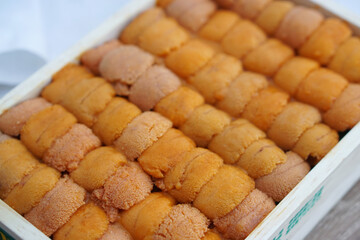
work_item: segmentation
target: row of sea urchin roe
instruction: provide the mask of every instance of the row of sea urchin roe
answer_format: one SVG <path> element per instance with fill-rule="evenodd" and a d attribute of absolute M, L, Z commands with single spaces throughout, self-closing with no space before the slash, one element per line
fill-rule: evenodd
<path fill-rule="evenodd" d="M 118 239 L 132 239 L 127 232 L 119 223 L 110 223 L 104 211 L 93 203 L 86 200 L 86 192 L 83 188 L 76 184 L 66 175 L 61 177 L 60 172 L 41 163 L 32 155 L 20 141 L 3 134 L 0 137 L 0 190 L 1 198 L 9 205 L 48 236 L 53 235 L 54 239 L 84 239 L 99 239 L 103 240 Z M 71 230 L 66 230 L 70 227 L 74 228 Z M 97 228 L 93 228 L 94 224 Z"/>
<path fill-rule="evenodd" d="M 337 18 L 332 17 L 328 18 L 324 18 L 323 14 L 318 10 L 301 6 L 297 6 L 293 3 L 288 1 L 258 0 L 253 1 L 247 0 L 236 1 L 218 0 L 219 5 L 232 10 L 236 12 L 244 18 L 251 20 L 264 30 L 270 36 L 274 36 L 294 48 L 298 50 L 299 55 L 313 59 L 321 64 L 326 66 L 342 75 L 352 82 L 360 82 L 359 60 L 360 54 L 360 41 L 358 37 L 351 37 L 352 32 L 345 22 Z"/>
<path fill-rule="evenodd" d="M 255 188 L 255 182 L 241 170 L 233 166 L 225 165 L 220 157 L 206 149 L 195 148 L 195 143 L 178 130 L 171 128 L 171 122 L 157 113 L 147 112 L 140 114 L 140 110 L 134 105 L 124 99 L 116 97 L 110 100 L 105 109 L 96 114 L 92 113 L 95 107 L 100 105 L 107 98 L 101 91 L 100 87 L 94 89 L 94 79 L 84 75 L 84 68 L 76 65 L 69 65 L 54 76 L 53 82 L 43 90 L 42 95 L 50 101 L 57 99 L 58 103 L 63 104 L 67 93 L 73 96 L 75 92 L 83 93 L 72 100 L 71 105 L 64 105 L 80 119 L 87 115 L 96 116 L 96 120 L 92 125 L 94 132 L 98 133 L 103 142 L 114 145 L 117 149 L 121 151 L 130 159 L 137 159 L 144 170 L 154 177 L 168 180 L 168 192 L 179 201 L 188 203 L 193 202 L 194 206 L 201 210 L 205 215 L 216 222 L 219 230 L 227 236 L 236 239 L 245 238 L 251 231 L 275 206 L 273 200 Z M 133 228 L 129 221 L 123 220 L 122 223 L 133 236 L 142 232 L 137 228 Z M 250 210 L 257 213 L 250 217 L 246 214 Z M 308 172 L 308 167 L 304 162 L 305 166 L 299 166 Z M 302 160 L 295 155 L 295 161 Z M 65 96 L 58 95 L 66 91 Z M 229 218 L 233 219 L 230 225 Z M 90 100 L 96 97 L 96 101 Z"/>
<path fill-rule="evenodd" d="M 141 153 L 151 144 L 146 143 L 146 144 L 143 143 L 139 144 L 139 140 L 145 140 L 147 133 L 151 135 L 151 131 L 156 125 L 155 123 L 151 123 L 152 121 L 157 123 L 161 122 L 160 119 L 156 119 L 150 117 L 146 118 L 145 119 L 134 121 L 127 125 L 128 130 L 124 130 L 122 126 L 118 132 L 112 130 L 110 131 L 99 131 L 99 134 L 103 133 L 107 133 L 111 135 L 104 134 L 102 138 L 104 142 L 108 141 L 109 144 L 116 139 L 116 134 L 122 135 L 115 141 L 115 145 L 118 145 L 118 148 L 122 149 L 129 158 L 137 158 L 140 154 L 139 161 L 143 167 L 150 167 L 150 170 L 153 171 L 154 167 L 150 165 L 155 163 L 151 159 L 151 158 L 165 160 L 161 162 L 162 166 L 162 171 L 167 171 L 169 167 L 166 163 L 170 160 L 164 159 L 164 153 L 170 153 L 172 156 L 177 155 L 174 151 L 176 148 L 169 148 L 169 152 L 167 151 L 160 151 L 165 149 L 164 146 L 168 144 L 171 139 L 176 136 L 175 132 L 170 134 L 170 130 L 156 143 L 156 147 L 149 147 L 145 152 L 149 153 L 147 156 Z M 93 86 L 96 85 L 91 82 L 91 78 L 83 80 L 89 76 L 84 76 L 82 68 L 77 67 L 73 65 L 70 65 L 61 71 L 54 77 L 54 81 L 44 90 L 43 95 L 48 97 L 52 97 L 56 98 L 52 91 L 56 89 L 61 91 L 57 93 L 60 94 L 66 89 L 70 91 L 76 89 L 82 89 L 83 94 L 86 96 L 90 93 L 96 96 L 104 96 L 101 94 L 101 90 L 96 91 Z M 186 173 L 186 175 L 199 175 L 199 168 L 203 172 L 201 167 L 202 161 L 208 161 L 209 156 L 201 156 L 204 155 L 204 150 L 199 149 L 190 154 L 188 159 L 174 167 L 175 170 L 171 171 L 169 175 L 168 180 L 170 188 L 174 188 L 174 186 L 181 189 L 170 189 L 169 192 L 173 195 L 177 195 L 177 199 L 181 201 L 191 201 L 192 198 L 196 197 L 196 190 L 194 193 L 194 183 L 188 182 L 182 183 L 182 186 L 177 183 L 179 176 L 175 176 L 184 171 L 183 169 L 189 167 L 190 162 L 194 162 L 194 168 L 190 169 L 198 170 L 191 173 Z M 246 231 L 250 231 L 252 229 L 248 225 L 240 235 L 236 227 L 236 224 L 241 224 L 242 217 L 239 217 L 239 213 L 244 215 L 244 211 L 248 211 L 250 208 L 242 209 L 245 207 L 238 207 L 224 218 L 220 218 L 220 220 L 215 220 L 216 225 L 224 232 L 229 236 L 237 237 L 241 238 L 245 236 Z M 119 115 L 115 115 L 113 110 L 119 111 L 123 110 L 118 105 L 114 104 L 113 105 L 109 104 L 107 108 L 110 108 L 104 111 L 104 115 L 100 114 L 98 117 L 98 122 L 107 122 L 109 129 L 118 129 L 115 124 L 108 124 L 114 121 L 113 117 L 110 121 L 105 116 L 109 117 L 110 113 L 119 120 L 124 118 Z M 125 71 L 127 69 L 131 69 L 126 74 L 128 82 L 132 79 L 136 80 L 140 80 L 142 76 L 147 77 L 142 74 L 141 70 L 127 66 L 117 67 L 117 71 L 121 74 L 121 71 Z M 79 110 L 81 106 L 73 100 L 72 104 L 66 106 L 67 108 L 72 109 L 79 119 L 83 119 L 87 115 L 86 112 L 80 112 Z M 89 52 L 88 55 L 92 56 L 97 54 L 104 55 L 107 50 L 111 44 L 118 48 L 118 44 L 113 42 L 108 43 L 108 44 Z M 262 194 L 258 191 L 253 191 L 254 193 L 249 195 L 246 199 L 248 199 L 246 202 L 244 199 L 244 203 L 255 203 L 261 199 Z M 297 182 L 305 175 L 308 170 L 308 165 L 300 165 L 300 172 L 305 170 L 305 174 L 301 173 L 300 179 L 297 178 L 300 176 L 289 174 L 288 179 L 290 180 L 295 178 Z M 158 66 L 154 66 L 154 68 L 149 72 L 160 70 L 160 73 L 164 74 L 166 80 L 167 79 L 174 76 L 164 68 Z M 247 220 L 252 222 L 252 228 L 258 222 L 267 211 L 267 207 L 259 207 L 260 214 L 257 216 L 259 219 L 255 221 Z M 127 55 L 125 51 L 123 56 L 139 56 L 140 50 L 136 50 L 139 52 L 129 52 L 132 53 Z M 77 79 L 82 82 L 87 82 L 87 84 L 84 83 L 76 87 L 76 78 Z M 92 59 L 89 63 L 95 63 L 99 64 L 99 59 Z M 197 160 L 201 162 L 195 163 L 193 159 L 199 156 L 203 157 Z M 211 216 L 211 210 L 201 209 L 204 211 L 208 211 L 206 215 Z M 267 181 L 275 180 L 281 177 L 276 175 L 273 179 L 268 179 Z M 75 84 L 75 86 L 70 86 L 66 84 L 70 81 Z M 218 178 L 217 181 L 221 181 L 222 175 L 218 174 Z M 155 158 L 156 154 L 161 154 L 162 158 L 157 157 Z M 144 130 L 145 134 L 139 134 L 140 130 Z M 155 168 L 155 172 L 163 174 L 159 170 Z M 139 64 L 138 66 L 144 67 L 147 64 Z M 59 89 L 58 86 L 68 86 L 64 88 Z M 142 135 L 140 137 L 135 134 L 135 130 L 138 131 L 138 135 Z M 179 142 L 175 142 L 176 146 L 180 146 Z M 190 116 L 191 111 L 197 106 L 194 106 L 189 112 Z M 84 101 L 80 101 L 83 106 L 84 108 Z M 120 48 L 123 50 L 127 51 L 127 48 Z M 203 184 L 204 183 L 200 183 L 200 189 Z M 215 202 L 212 205 L 220 204 Z M 174 179 L 175 177 L 175 183 L 171 181 Z M 140 127 L 142 124 L 147 126 Z M 181 107 L 177 107 L 177 109 L 181 109 Z M 125 113 L 129 111 L 121 111 Z M 280 170 L 279 173 L 284 174 Z M 63 101 L 57 100 L 61 103 Z M 213 180 L 209 182 L 216 182 Z M 132 47 L 131 49 L 137 49 Z M 134 61 L 138 63 L 140 61 Z M 141 76 L 135 76 L 140 74 Z M 120 99 L 119 97 L 114 99 Z M 165 156 L 165 157 L 169 158 L 169 156 Z M 294 165 L 298 165 L 296 162 Z M 218 186 L 224 186 L 223 184 Z M 196 200 L 195 198 L 195 206 L 196 204 Z M 150 116 L 149 113 L 146 115 Z M 152 94 L 146 96 L 151 96 Z M 97 124 L 95 122 L 94 126 Z M 163 141 L 160 143 L 161 139 Z M 147 166 L 146 164 L 151 164 Z M 185 194 L 183 193 L 189 191 Z M 88 65 L 92 66 L 93 64 Z M 96 99 L 99 101 L 99 98 Z M 248 154 L 251 155 L 251 152 Z M 145 58 L 149 56 L 145 56 Z M 146 66 L 144 70 L 146 70 Z M 184 109 L 188 111 L 190 110 Z M 207 172 L 205 175 L 209 173 Z M 230 225 L 229 220 L 231 223 Z"/>
<path fill-rule="evenodd" d="M 104 72 L 106 76 L 112 75 L 113 79 L 120 79 L 130 85 L 129 100 L 145 111 L 152 109 L 171 120 L 176 127 L 196 142 L 198 146 L 205 147 L 218 154 L 223 158 L 225 163 L 238 166 L 245 170 L 251 177 L 256 179 L 256 186 L 275 200 L 280 202 L 296 184 L 307 174 L 309 167 L 302 159 L 295 154 L 290 152 L 286 154 L 269 140 L 265 138 L 266 134 L 243 118 L 232 121 L 229 115 L 209 105 L 204 104 L 204 100 L 200 94 L 181 84 L 180 80 L 166 68 L 160 65 L 152 65 L 155 61 L 153 57 L 134 46 L 122 46 L 115 40 L 88 51 L 82 55 L 82 62 L 95 72 L 99 72 L 98 65 L 100 65 L 100 72 Z M 146 156 L 155 154 L 151 148 L 137 159 L 142 165 L 146 164 Z M 163 173 L 152 170 L 146 170 L 155 177 L 164 177 Z M 158 141 L 167 142 L 171 137 L 166 136 Z M 168 191 L 176 186 L 171 185 L 162 187 Z M 134 158 L 130 154 L 128 158 Z M 131 79 L 137 80 L 132 83 Z M 171 152 L 172 149 L 165 150 Z"/>
<path fill-rule="evenodd" d="M 241 72 L 241 63 L 233 57 L 217 52 L 210 46 L 198 39 L 189 40 L 189 34 L 173 20 L 165 17 L 161 9 L 155 8 L 147 11 L 140 15 L 126 27 L 121 36 L 122 41 L 133 42 L 153 53 L 158 53 L 162 56 L 166 55 L 165 64 L 179 75 L 187 79 L 189 83 L 202 93 L 207 100 L 234 117 L 241 116 L 249 120 L 258 127 L 268 133 L 270 139 L 285 150 L 292 150 L 305 159 L 309 157 L 318 161 L 323 158 L 338 141 L 337 133 L 326 125 L 320 123 L 321 119 L 321 113 L 311 106 L 293 101 L 289 103 L 289 95 L 282 91 L 269 85 L 265 77 L 258 74 L 247 72 Z M 111 54 L 107 55 L 102 64 L 103 76 L 110 81 L 117 81 L 121 83 L 132 84 L 117 77 L 117 65 L 129 60 L 132 54 L 118 53 L 114 50 Z M 141 59 L 139 53 L 133 59 L 134 65 L 141 63 L 140 66 L 151 65 L 145 62 L 145 56 Z M 167 39 L 166 44 L 157 39 Z"/>
<path fill-rule="evenodd" d="M 343 131 L 352 127 L 360 120 L 360 106 L 359 101 L 360 84 L 349 84 L 346 79 L 333 71 L 325 68 L 320 68 L 319 63 L 309 58 L 301 57 L 295 57 L 292 49 L 276 39 L 267 39 L 264 31 L 249 20 L 240 19 L 235 13 L 223 10 L 216 11 L 216 5 L 209 0 L 189 1 L 159 1 L 159 5 L 163 6 L 168 14 L 178 20 L 182 25 L 195 32 L 203 38 L 216 43 L 216 47 L 235 57 L 242 59 L 245 69 L 263 74 L 270 77 L 274 77 L 274 83 L 299 100 L 313 105 L 323 112 L 324 121 L 333 128 L 339 131 Z M 352 32 L 345 23 L 337 19 L 329 18 L 315 31 L 317 25 L 313 23 L 314 19 L 323 20 L 322 15 L 317 11 L 302 7 L 293 7 L 291 3 L 284 1 L 274 1 L 265 8 L 264 13 L 259 15 L 260 19 L 265 18 L 265 22 L 276 25 L 275 29 L 279 28 L 283 36 L 304 42 L 313 31 L 314 32 L 306 43 L 301 45 L 306 46 L 308 52 L 317 54 L 322 58 L 333 59 L 329 67 L 341 73 L 351 81 L 353 78 L 347 76 L 352 74 L 360 76 L 357 65 L 357 57 L 360 53 L 360 41 L 356 38 L 349 38 Z M 254 9 L 266 7 L 260 4 L 270 1 L 235 1 L 235 8 L 239 13 L 240 9 L 247 11 L 255 11 L 257 17 L 258 13 Z M 152 18 L 148 16 L 147 21 L 157 21 L 160 17 Z M 181 20 L 185 15 L 192 19 L 185 22 Z M 128 43 L 135 43 L 128 39 L 122 39 Z M 157 32 L 158 37 L 162 37 L 161 32 Z M 289 9 L 289 14 L 285 16 L 285 14 Z M 197 28 L 193 29 L 194 23 Z M 263 24 L 263 28 L 267 27 Z"/>
<path fill-rule="evenodd" d="M 177 130 L 171 130 L 186 143 L 182 145 L 185 149 L 177 148 L 178 151 L 186 152 L 187 162 L 192 165 L 201 167 L 196 169 L 212 168 L 214 171 L 202 171 L 203 177 L 199 176 L 199 172 L 190 170 L 185 172 L 185 179 L 174 177 L 190 187 L 178 188 L 179 192 L 184 191 L 183 195 L 194 196 L 198 207 L 216 220 L 220 229 L 226 234 L 238 238 L 244 238 L 274 207 L 273 201 L 260 191 L 255 189 L 253 180 L 246 175 L 240 169 L 222 164 L 222 159 L 207 150 L 194 148 L 194 144 Z M 100 164 L 91 157 L 98 148 L 85 155 L 84 160 L 80 157 L 73 159 L 72 151 L 75 145 L 79 155 L 83 154 L 82 144 L 87 144 L 86 140 L 77 141 L 80 134 L 71 130 L 77 125 L 73 116 L 58 105 L 49 106 L 45 103 L 35 111 L 28 107 L 45 100 L 38 98 L 23 103 L 7 111 L 1 118 L 2 131 L 17 128 L 22 140 L 33 153 L 45 159 L 47 155 L 53 156 L 44 161 L 51 164 L 55 161 L 57 166 L 61 157 L 72 178 L 85 186 L 93 179 L 96 183 L 101 177 L 106 177 L 107 172 L 101 176 L 97 172 L 102 172 L 102 168 L 112 168 L 107 164 Z M 102 84 L 90 83 L 91 79 L 96 82 L 100 78 L 93 78 L 76 81 L 76 74 L 63 71 L 54 76 L 54 83 L 62 84 L 70 80 L 74 85 L 67 88 L 69 96 L 73 96 L 73 106 L 81 105 L 81 110 L 76 113 L 82 113 L 86 116 L 98 116 L 94 124 L 103 125 L 105 133 L 107 128 L 123 125 L 123 132 L 115 142 L 127 144 L 126 150 L 120 143 L 119 148 L 131 154 L 140 154 L 156 141 L 160 137 L 166 133 L 171 134 L 168 130 L 171 124 L 168 120 L 152 112 L 143 113 L 125 123 L 116 121 L 130 112 L 118 106 L 113 109 L 114 105 L 110 104 L 104 104 L 112 110 L 105 110 L 98 114 L 94 114 L 94 110 L 104 102 L 100 100 L 108 97 L 103 93 L 106 83 Z M 190 217 L 182 207 L 178 211 L 182 213 L 179 221 L 174 221 L 172 214 L 169 221 L 165 218 L 152 218 L 148 220 L 152 214 L 146 215 L 135 206 L 122 212 L 120 221 L 137 240 L 145 236 L 169 238 L 177 231 L 166 231 L 177 225 L 181 219 Z M 137 183 L 138 177 L 133 173 L 126 172 L 118 175 L 118 171 L 113 175 L 108 177 L 100 191 L 104 205 L 123 202 L 117 196 L 124 196 L 123 190 L 131 194 L 130 186 Z M 49 235 L 56 230 L 52 225 L 51 232 L 46 232 L 48 226 L 56 219 L 51 212 L 47 212 L 42 203 L 32 208 L 36 220 L 29 220 L 36 226 L 41 229 Z M 195 229 L 191 237 L 197 239 L 204 235 L 207 229 L 206 217 L 199 218 L 182 221 L 189 223 L 201 222 L 186 227 L 188 234 L 190 229 Z M 148 163 L 162 166 L 181 159 L 176 155 L 171 154 L 164 162 L 149 161 Z M 70 222 L 70 226 L 64 225 L 65 230 L 57 232 L 64 232 L 71 231 L 74 235 L 78 228 L 72 228 L 71 224 L 79 222 L 74 220 Z M 137 192 L 144 193 L 142 186 L 137 185 L 138 189 L 130 196 L 135 197 Z M 252 211 L 257 213 L 249 219 L 247 211 Z M 131 222 L 139 219 L 145 219 L 138 225 Z M 211 192 L 219 192 L 224 198 L 220 198 Z M 108 101 L 117 102 L 118 98 L 112 98 Z M 108 119 L 115 120 L 112 124 L 108 124 Z M 186 205 L 189 210 L 195 211 L 190 205 Z M 194 215 L 203 216 L 198 210 Z M 53 85 L 49 85 L 44 92 L 49 90 Z M 78 178 L 82 171 L 85 176 Z M 120 132 L 109 131 L 114 135 Z M 158 156 L 148 157 L 156 160 Z M 69 155 L 72 160 L 67 162 Z M 156 204 L 160 209 L 162 204 Z M 55 236 L 63 236 L 56 233 Z M 192 150 L 188 151 L 189 145 Z M 89 130 L 82 124 L 83 128 Z M 23 112 L 27 114 L 18 114 Z M 98 194 L 94 196 L 99 198 Z"/>
<path fill-rule="evenodd" d="M 134 239 L 142 239 L 146 236 L 152 236 L 156 239 L 172 239 L 171 235 L 181 234 L 188 239 L 217 239 L 218 235 L 208 230 L 208 219 L 196 209 L 186 204 L 175 205 L 175 199 L 163 193 L 150 193 L 153 185 L 149 176 L 143 172 L 136 162 L 127 162 L 125 156 L 111 147 L 100 147 L 100 140 L 84 125 L 75 123 L 75 118 L 59 105 L 52 105 L 42 98 L 36 98 L 24 102 L 4 113 L 0 118 L 1 130 L 15 136 L 21 133 L 21 141 L 1 134 L 0 152 L 1 166 L 0 176 L 1 198 L 45 234 L 57 239 L 132 239 L 117 220 L 118 214 L 118 209 L 122 210 L 120 222 L 129 228 L 133 228 L 132 232 Z M 42 158 L 44 162 L 61 171 L 67 170 L 70 174 L 71 179 L 66 175 L 60 178 L 60 172 L 37 161 L 24 145 L 28 147 L 34 154 Z M 85 195 L 86 190 L 93 195 Z M 176 228 L 179 224 L 184 228 Z"/>
<path fill-rule="evenodd" d="M 78 90 L 77 91 L 82 93 L 85 96 L 89 96 L 89 93 L 95 97 L 97 103 L 101 104 L 98 96 L 104 96 L 104 94 L 101 94 L 101 88 L 96 88 L 99 90 L 94 90 L 93 86 L 97 84 L 92 83 L 93 80 L 89 79 L 80 81 L 84 83 L 75 83 L 77 82 L 76 78 L 81 79 L 88 77 L 83 75 L 83 70 L 70 65 L 66 68 L 61 71 L 57 74 L 54 77 L 53 83 L 48 86 L 43 92 L 43 96 L 51 96 L 55 98 L 57 97 L 55 93 L 51 94 L 51 89 L 57 89 L 56 92 L 59 95 L 61 95 L 63 90 L 67 89 L 69 93 L 77 89 L 82 89 L 82 91 Z M 125 116 L 118 114 L 114 114 L 114 109 L 116 109 L 124 114 L 129 114 L 129 111 L 124 111 L 124 106 L 120 109 L 118 105 L 109 103 L 107 107 L 109 109 L 103 111 L 104 114 L 98 115 L 98 124 L 102 124 L 99 122 L 103 122 L 104 125 L 108 126 L 109 129 L 119 129 L 115 127 L 122 123 L 114 124 L 109 124 L 109 122 L 114 122 L 114 119 L 109 120 L 111 121 L 106 120 L 110 112 L 113 118 L 124 119 L 124 118 L 119 116 Z M 114 142 L 122 142 L 123 144 L 118 144 L 121 146 L 118 148 L 122 148 L 125 143 L 128 147 L 122 150 L 126 151 L 126 155 L 133 158 L 137 156 L 143 149 L 139 150 L 139 146 L 132 147 L 131 144 L 132 141 L 126 140 L 117 140 Z M 135 123 L 128 125 L 129 129 L 128 132 L 131 134 L 126 134 L 125 131 L 122 133 L 121 128 L 117 131 L 120 131 L 122 136 L 132 136 L 136 139 L 132 140 L 135 141 L 140 138 L 134 134 L 133 129 L 139 130 L 139 127 L 137 123 L 142 123 L 141 119 Z M 72 104 L 68 106 L 68 108 L 75 109 L 79 109 L 79 102 L 81 106 L 82 104 L 82 109 L 86 109 L 86 101 L 76 101 L 74 100 Z M 98 132 L 106 134 L 103 136 L 104 140 L 107 139 L 111 142 L 111 139 L 117 139 L 111 136 L 107 136 L 106 133 L 115 135 L 120 133 L 112 130 L 109 131 L 104 129 Z M 91 105 L 92 109 L 89 109 L 89 111 L 82 111 L 83 112 L 77 111 L 76 114 L 80 120 L 85 118 L 80 117 L 81 113 L 85 116 L 93 110 L 94 105 Z M 61 85 L 65 86 L 68 81 L 72 81 L 71 82 L 76 85 L 72 86 L 63 88 L 57 88 Z M 147 118 L 143 122 L 147 123 L 151 122 L 151 118 Z M 120 98 L 115 98 L 114 102 L 118 102 Z M 147 144 L 140 146 L 142 148 L 146 148 Z M 139 139 L 146 138 L 146 134 L 145 134 Z M 307 172 L 308 168 L 305 163 L 305 171 Z M 198 151 L 194 151 L 192 154 L 196 155 Z M 160 159 L 151 154 L 154 159 Z M 161 162 L 163 165 L 165 161 L 165 167 L 166 165 L 166 160 Z M 75 69 L 79 69 L 79 72 L 77 74 Z M 149 161 L 151 165 L 154 164 L 153 161 Z M 149 133 L 148 129 L 146 129 L 145 133 Z M 275 179 L 281 177 L 279 176 L 275 176 Z M 153 127 L 153 125 L 149 124 L 151 125 L 146 127 Z M 94 125 L 94 129 L 97 124 L 96 122 Z M 259 192 L 255 192 L 259 194 L 258 195 L 262 196 Z M 257 202 L 252 200 L 248 202 Z M 158 119 L 154 119 L 159 123 Z M 84 84 L 85 81 L 89 84 Z M 63 96 L 64 100 L 67 97 Z M 189 154 L 191 161 L 191 154 Z M 175 154 L 171 151 L 172 155 Z M 150 113 L 146 115 L 149 116 Z M 169 150 L 174 150 L 173 148 Z M 195 193 L 191 193 L 192 195 Z M 246 229 L 247 231 L 250 229 Z M 62 102 L 61 100 L 58 101 Z M 295 180 L 298 181 L 299 179 Z M 164 144 L 164 142 L 161 143 Z M 125 99 L 123 102 L 124 103 Z M 94 114 L 89 114 L 92 115 Z M 165 139 L 165 134 L 164 137 Z M 175 144 L 178 145 L 180 144 Z M 252 196 L 256 193 L 253 194 Z M 255 198 L 258 199 L 260 198 Z M 169 133 L 170 136 L 170 132 Z"/>

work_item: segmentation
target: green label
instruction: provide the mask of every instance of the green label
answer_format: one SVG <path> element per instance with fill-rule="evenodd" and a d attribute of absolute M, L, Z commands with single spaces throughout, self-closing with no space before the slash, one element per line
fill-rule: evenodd
<path fill-rule="evenodd" d="M 0 240 L 16 240 L 11 236 L 4 230 L 0 227 Z"/>
<path fill-rule="evenodd" d="M 281 240 L 285 233 L 285 236 L 289 234 L 293 228 L 297 225 L 302 218 L 303 217 L 308 213 L 310 209 L 312 209 L 314 205 L 318 202 L 321 197 L 323 190 L 324 187 L 321 187 L 319 191 L 317 191 L 313 197 L 301 208 L 289 222 L 287 228 L 285 228 L 281 229 L 277 236 L 272 239 L 275 240 Z"/>

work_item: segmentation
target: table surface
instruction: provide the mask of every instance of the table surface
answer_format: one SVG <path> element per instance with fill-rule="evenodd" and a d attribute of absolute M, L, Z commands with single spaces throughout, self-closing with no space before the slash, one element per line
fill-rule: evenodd
<path fill-rule="evenodd" d="M 329 240 L 360 240 L 360 180 L 351 190 L 331 211 L 313 230 L 307 237 L 305 240 L 320 240 L 324 239 Z"/>

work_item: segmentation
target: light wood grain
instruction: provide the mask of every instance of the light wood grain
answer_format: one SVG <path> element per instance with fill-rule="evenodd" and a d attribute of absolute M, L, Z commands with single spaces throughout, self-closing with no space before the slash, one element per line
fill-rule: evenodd
<path fill-rule="evenodd" d="M 333 240 L 360 240 L 360 180 L 352 189 L 336 206 L 316 227 L 307 237 L 306 240 L 322 239 Z"/>

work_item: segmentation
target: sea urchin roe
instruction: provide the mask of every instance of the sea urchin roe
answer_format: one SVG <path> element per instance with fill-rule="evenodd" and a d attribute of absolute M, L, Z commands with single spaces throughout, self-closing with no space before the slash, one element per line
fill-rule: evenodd
<path fill-rule="evenodd" d="M 11 136 L 17 136 L 20 134 L 21 130 L 30 117 L 35 114 L 52 105 L 43 98 L 34 98 L 25 101 L 11 108 L 3 113 L 0 117 L 0 131 Z"/>
<path fill-rule="evenodd" d="M 140 155 L 138 161 L 145 172 L 146 172 L 153 177 L 158 178 L 163 178 L 166 173 L 180 162 L 183 161 L 184 154 L 190 151 L 195 148 L 195 143 L 191 139 L 187 137 L 180 131 L 171 127 L 162 137 Z"/>
<path fill-rule="evenodd" d="M 63 136 L 77 121 L 75 117 L 59 105 L 54 105 L 47 108 L 32 116 L 26 123 L 23 128 L 21 132 L 21 140 L 24 144 L 34 155 L 38 157 L 42 157 L 45 152 L 49 149 L 54 141 L 59 137 Z"/>
<path fill-rule="evenodd" d="M 194 110 L 195 109 L 200 106 L 204 104 L 204 98 L 197 92 L 187 87 L 182 86 L 170 94 L 165 97 L 155 106 L 154 110 L 167 118 L 172 121 L 173 125 L 176 127 L 178 127 L 185 123 L 185 122 L 189 117 Z"/>
<path fill-rule="evenodd" d="M 178 202 L 188 203 L 193 201 L 203 186 L 217 173 L 219 169 L 223 164 L 223 160 L 217 155 L 213 153 L 206 149 L 197 148 L 183 155 L 183 160 L 166 173 L 165 177 L 163 180 L 165 186 L 165 190 L 169 192 Z"/>
<path fill-rule="evenodd" d="M 271 173 L 255 180 L 257 188 L 278 202 L 282 200 L 307 174 L 310 170 L 310 165 L 306 162 L 299 156 L 295 153 L 291 152 L 286 152 L 287 159 L 284 164 L 279 164 Z"/>
<path fill-rule="evenodd" d="M 54 240 L 74 240 L 81 239 L 88 240 L 99 239 L 106 231 L 108 227 L 109 222 L 104 211 L 93 203 L 90 202 L 84 205 L 77 210 L 71 217 L 68 222 L 63 225 L 54 235 Z"/>
<path fill-rule="evenodd" d="M 266 137 L 265 133 L 246 120 L 244 119 L 238 119 L 230 123 L 223 131 L 213 138 L 208 147 L 212 151 L 218 154 L 223 158 L 225 163 L 229 164 L 233 164 L 237 163 L 239 159 L 248 147 L 250 145 L 255 141 Z"/>
<path fill-rule="evenodd" d="M 0 143 L 0 198 L 4 199 L 13 188 L 27 175 L 39 164 L 38 160 L 33 156 L 19 140 L 11 138 Z"/>
<path fill-rule="evenodd" d="M 164 219 L 155 233 L 153 237 L 154 240 L 180 239 L 196 240 L 201 238 L 205 236 L 205 232 L 209 230 L 208 229 L 209 220 L 197 209 L 188 204 L 179 204 L 171 208 L 169 213 Z"/>
<path fill-rule="evenodd" d="M 5 203 L 7 204 L 20 214 L 22 215 L 30 211 L 33 207 L 37 205 L 46 193 L 53 189 L 55 185 L 58 181 L 60 177 L 60 173 L 54 169 L 47 166 L 43 164 L 40 164 L 32 171 L 20 181 L 20 183 L 15 186 L 4 200 Z"/>
<path fill-rule="evenodd" d="M 121 135 L 114 143 L 115 148 L 123 153 L 129 160 L 133 160 L 139 157 L 142 153 L 162 136 L 166 133 L 168 129 L 172 127 L 172 123 L 170 121 L 159 114 L 154 112 L 144 112 L 132 120 L 123 131 Z"/>
<path fill-rule="evenodd" d="M 218 172 L 208 183 L 204 185 L 192 204 L 208 217 L 208 218 L 212 219 L 219 218 L 225 215 L 231 211 L 246 198 L 246 197 L 255 187 L 255 182 L 247 175 L 243 171 L 236 167 L 228 165 L 223 165 Z"/>
<path fill-rule="evenodd" d="M 127 161 L 124 155 L 117 151 L 112 147 L 100 147 L 88 153 L 85 157 L 80 163 L 77 169 L 70 174 L 71 178 L 78 184 L 83 187 L 90 192 L 98 188 L 101 188 L 109 177 L 115 173 L 118 167 L 127 163 Z"/>
<path fill-rule="evenodd" d="M 230 116 L 224 112 L 217 109 L 212 106 L 205 104 L 195 109 L 184 124 L 179 128 L 182 132 L 193 140 L 194 140 L 197 145 L 201 147 L 206 147 L 212 139 L 213 137 L 222 132 L 225 127 L 230 124 L 231 120 Z"/>
<path fill-rule="evenodd" d="M 59 228 L 69 220 L 71 216 L 75 213 L 77 209 L 85 203 L 84 201 L 86 192 L 85 190 L 76 184 L 70 179 L 66 175 L 66 177 L 60 179 L 52 190 L 47 193 L 41 200 L 39 204 L 36 206 L 29 212 L 25 214 L 25 218 L 32 224 L 45 234 L 45 235 L 50 236 Z"/>
<path fill-rule="evenodd" d="M 154 233 L 156 232 L 163 220 L 170 212 L 172 208 L 175 204 L 175 200 L 168 195 L 160 192 L 151 194 L 141 202 L 128 210 L 124 211 L 120 214 L 120 221 L 122 224 L 135 240 L 138 240 L 148 238 L 152 238 Z"/>

